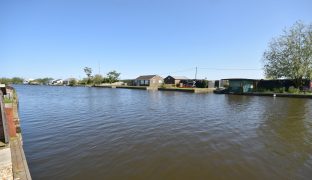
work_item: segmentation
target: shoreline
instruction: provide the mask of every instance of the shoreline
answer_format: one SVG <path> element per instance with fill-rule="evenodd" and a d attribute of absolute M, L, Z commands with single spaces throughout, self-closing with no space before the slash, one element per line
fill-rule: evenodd
<path fill-rule="evenodd" d="M 197 93 L 211 93 L 216 89 L 214 88 L 173 88 L 158 87 L 142 86 L 130 86 L 106 85 L 102 86 L 100 85 L 96 85 L 91 87 L 104 88 L 115 88 L 132 89 L 147 90 L 164 91 L 176 91 L 180 92 Z"/>
<path fill-rule="evenodd" d="M 275 97 L 284 97 L 297 98 L 301 98 L 312 99 L 312 95 L 306 94 L 299 94 L 283 93 L 277 93 L 269 92 L 271 93 L 265 92 L 267 93 L 255 92 L 238 93 L 218 93 L 214 92 L 215 94 L 219 94 L 234 95 L 252 96 L 258 96 Z"/>
<path fill-rule="evenodd" d="M 264 92 L 255 92 L 237 93 L 221 92 L 217 92 L 215 88 L 169 88 L 159 87 L 139 86 L 132 86 L 112 85 L 78 85 L 74 86 L 67 86 L 70 87 L 85 87 L 106 88 L 110 88 L 115 89 L 113 88 L 127 89 L 144 90 L 173 91 L 181 92 L 194 93 L 198 94 L 199 93 L 209 93 L 220 94 L 235 95 L 256 96 L 278 97 L 302 98 L 312 99 L 312 94 L 298 94 L 284 93 Z M 50 86 L 48 85 L 42 85 L 45 86 Z M 57 86 L 55 87 L 59 87 L 61 86 Z M 51 86 L 54 87 L 55 85 Z"/>

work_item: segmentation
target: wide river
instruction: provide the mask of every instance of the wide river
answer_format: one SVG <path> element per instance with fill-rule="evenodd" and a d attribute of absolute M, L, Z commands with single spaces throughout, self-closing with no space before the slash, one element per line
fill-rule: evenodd
<path fill-rule="evenodd" d="M 261 97 L 253 97 L 230 95 L 200 94 L 138 90 L 72 87 L 27 86 L 15 85 L 20 101 L 19 108 L 25 152 L 32 176 L 34 180 L 57 179 L 157 179 L 288 179 L 312 179 L 312 100 L 308 99 Z"/>

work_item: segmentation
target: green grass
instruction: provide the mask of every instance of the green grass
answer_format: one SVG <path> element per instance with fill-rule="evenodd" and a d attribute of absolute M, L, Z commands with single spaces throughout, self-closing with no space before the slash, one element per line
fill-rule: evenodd
<path fill-rule="evenodd" d="M 6 97 L 4 97 L 4 103 L 12 103 L 13 102 L 12 99 L 10 99 Z"/>
<path fill-rule="evenodd" d="M 287 92 L 285 89 L 286 88 L 274 88 L 273 90 L 269 89 L 257 89 L 253 92 L 262 93 L 279 93 L 294 94 L 299 94 L 312 95 L 312 92 L 310 91 L 300 91 L 299 89 L 295 88 L 289 88 Z"/>

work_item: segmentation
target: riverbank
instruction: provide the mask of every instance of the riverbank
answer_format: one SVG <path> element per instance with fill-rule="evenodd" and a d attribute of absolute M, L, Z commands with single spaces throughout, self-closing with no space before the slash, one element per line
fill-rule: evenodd
<path fill-rule="evenodd" d="M 132 89 L 147 90 L 151 90 L 168 91 L 176 91 L 181 92 L 198 93 L 211 93 L 216 89 L 214 88 L 174 88 L 162 87 L 158 87 L 140 86 L 129 86 L 117 85 L 96 85 L 93 87 L 104 88 L 115 88 Z"/>
<path fill-rule="evenodd" d="M 5 138 L 2 147 L 0 151 L 3 156 L 0 156 L 0 179 L 14 179 L 27 180 L 31 180 L 31 176 L 29 170 L 25 155 L 23 148 L 23 143 L 20 125 L 20 121 L 18 111 L 18 97 L 14 89 L 10 87 L 6 87 L 5 92 L 6 96 L 3 96 L 1 90 L 1 119 L 2 127 L 1 131 L 2 131 Z M 6 101 L 3 100 L 3 97 L 5 97 Z"/>
<path fill-rule="evenodd" d="M 220 92 L 216 93 L 215 91 L 216 94 L 224 94 L 237 95 L 254 96 L 261 96 L 278 97 L 282 97 L 299 98 L 307 98 L 312 99 L 312 95 L 310 94 L 299 94 L 285 93 L 281 93 L 265 92 L 252 92 L 240 93 L 236 93 Z"/>

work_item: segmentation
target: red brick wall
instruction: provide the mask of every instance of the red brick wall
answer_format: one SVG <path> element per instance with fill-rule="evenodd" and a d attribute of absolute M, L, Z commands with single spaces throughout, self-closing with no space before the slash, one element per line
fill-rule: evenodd
<path fill-rule="evenodd" d="M 16 135 L 16 127 L 14 122 L 13 113 L 13 108 L 5 108 L 6 115 L 7 121 L 9 132 L 10 137 L 15 137 Z"/>

